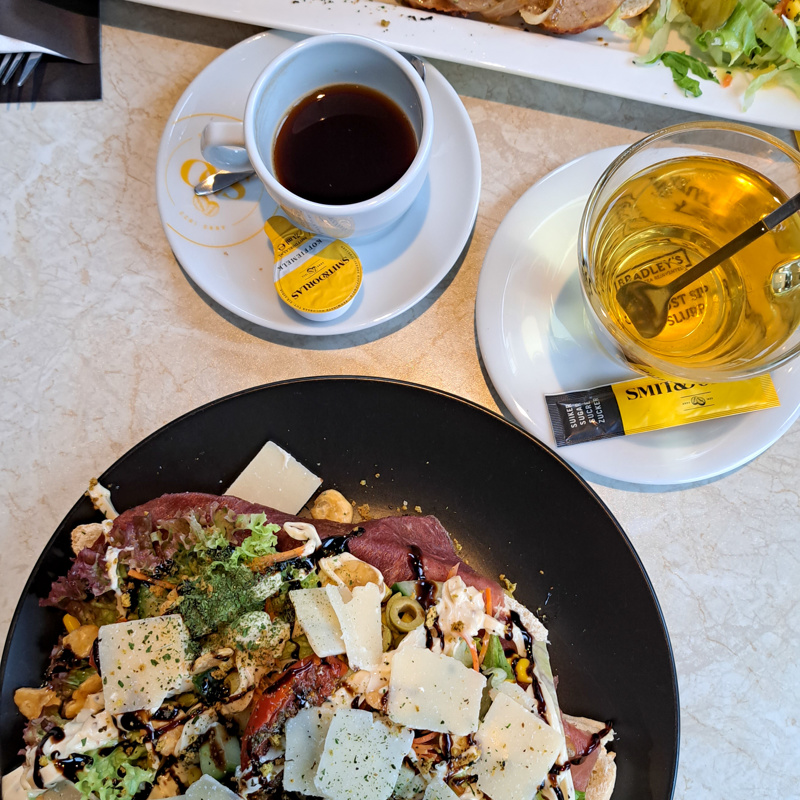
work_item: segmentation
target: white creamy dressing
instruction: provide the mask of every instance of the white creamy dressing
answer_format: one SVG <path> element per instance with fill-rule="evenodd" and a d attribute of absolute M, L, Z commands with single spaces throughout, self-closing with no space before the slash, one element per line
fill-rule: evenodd
<path fill-rule="evenodd" d="M 43 754 L 49 757 L 64 758 L 73 754 L 80 754 L 119 743 L 119 732 L 112 717 L 103 709 L 103 693 L 88 696 L 86 704 L 74 719 L 63 726 L 64 738 L 59 741 L 49 738 L 42 749 Z"/>
<path fill-rule="evenodd" d="M 110 583 L 110 589 L 114 591 L 117 596 L 120 596 L 118 568 L 119 560 L 119 556 L 122 551 L 120 548 L 109 546 L 106 551 L 105 557 L 106 561 L 106 571 L 108 575 Z"/>
<path fill-rule="evenodd" d="M 502 632 L 503 626 L 485 613 L 485 601 L 483 595 L 473 587 L 468 587 L 460 576 L 454 576 L 442 584 L 439 598 L 434 607 L 438 615 L 438 624 L 443 636 L 443 644 L 434 642 L 434 650 L 452 656 L 455 646 L 465 636 L 471 638 L 477 636 L 479 630 L 484 629 L 490 632 L 497 632 L 492 629 L 499 625 Z"/>
<path fill-rule="evenodd" d="M 75 754 L 80 754 L 117 744 L 119 740 L 119 732 L 115 725 L 112 717 L 104 709 L 102 692 L 88 696 L 84 707 L 75 718 L 63 725 L 64 739 L 55 742 L 51 737 L 43 746 L 42 753 L 49 758 L 63 759 Z M 32 760 L 36 755 L 36 748 L 30 748 L 26 754 L 26 763 L 2 778 L 2 797 L 6 800 L 29 800 L 33 797 L 46 795 L 45 791 L 37 788 L 32 782 L 33 766 Z M 56 763 L 49 763 L 41 767 L 39 775 L 42 783 L 46 790 L 54 789 L 61 795 L 67 796 L 66 787 L 72 790 L 72 784 L 66 781 Z"/>
<path fill-rule="evenodd" d="M 43 792 L 32 787 L 30 789 L 23 786 L 25 765 L 21 765 L 2 777 L 2 796 L 3 800 L 28 800 L 29 795 L 40 794 Z"/>

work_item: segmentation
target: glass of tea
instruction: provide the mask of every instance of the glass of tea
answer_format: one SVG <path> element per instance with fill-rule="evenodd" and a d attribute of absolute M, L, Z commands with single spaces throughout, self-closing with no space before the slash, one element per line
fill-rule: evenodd
<path fill-rule="evenodd" d="M 284 50 L 264 68 L 249 92 L 243 122 L 211 121 L 204 130 L 201 142 L 204 157 L 214 165 L 228 169 L 253 168 L 271 196 L 294 224 L 306 230 L 340 239 L 376 235 L 398 220 L 413 203 L 425 182 L 433 138 L 434 112 L 424 81 L 407 59 L 386 45 L 366 37 L 347 34 L 332 34 L 306 38 Z"/>
<path fill-rule="evenodd" d="M 608 167 L 592 191 L 583 214 L 578 241 L 581 284 L 590 320 L 601 343 L 613 356 L 635 370 L 659 377 L 676 377 L 701 382 L 741 379 L 771 371 L 800 353 L 800 215 L 795 215 L 671 298 L 666 326 L 654 338 L 641 337 L 617 301 L 619 287 L 636 280 L 664 286 L 800 191 L 800 153 L 769 134 L 732 123 L 702 122 L 678 125 L 655 132 L 626 150 Z"/>

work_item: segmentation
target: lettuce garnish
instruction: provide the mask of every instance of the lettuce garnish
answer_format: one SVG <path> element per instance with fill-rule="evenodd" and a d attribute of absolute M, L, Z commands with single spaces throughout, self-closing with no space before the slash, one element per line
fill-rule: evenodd
<path fill-rule="evenodd" d="M 92 763 L 83 768 L 79 773 L 79 780 L 74 784 L 83 797 L 87 800 L 93 796 L 98 800 L 129 800 L 138 794 L 142 784 L 152 784 L 155 779 L 156 770 L 138 765 L 146 762 L 147 755 L 145 747 L 141 746 L 128 753 L 121 747 L 117 747 L 107 755 L 101 755 L 101 751 L 93 751 L 88 754 L 93 758 Z"/>
<path fill-rule="evenodd" d="M 235 565 L 241 561 L 248 562 L 265 555 L 276 553 L 277 538 L 276 533 L 280 530 L 279 525 L 268 523 L 265 513 L 258 514 L 240 515 L 236 517 L 236 530 L 250 530 L 250 536 L 245 539 L 240 546 L 236 548 L 231 556 L 231 563 Z"/>
<path fill-rule="evenodd" d="M 632 29 L 635 43 L 646 37 L 650 40 L 647 54 L 634 60 L 640 64 L 662 63 L 671 69 L 675 82 L 689 95 L 698 96 L 702 94 L 698 79 L 716 80 L 713 69 L 728 71 L 738 69 L 748 75 L 750 81 L 742 99 L 743 109 L 749 107 L 757 91 L 770 82 L 782 83 L 800 94 L 800 45 L 797 26 L 800 15 L 791 18 L 776 8 L 776 3 L 763 0 L 739 0 L 735 3 L 704 3 L 693 0 L 659 0 Z M 668 50 L 668 40 L 672 32 L 677 32 L 686 44 L 694 47 L 696 55 Z M 619 32 L 622 26 L 622 20 L 612 17 L 610 28 Z"/>
<path fill-rule="evenodd" d="M 690 72 L 699 78 L 712 81 L 718 83 L 718 80 L 710 68 L 702 62 L 684 52 L 667 51 L 644 63 L 654 63 L 659 60 L 672 71 L 673 79 L 678 86 L 683 89 L 685 94 L 697 97 L 702 94 L 699 81 L 690 76 Z"/>
<path fill-rule="evenodd" d="M 486 646 L 486 651 L 481 666 L 484 672 L 499 670 L 504 676 L 503 680 L 514 680 L 514 675 L 513 670 L 505 654 L 499 638 L 496 634 L 491 634 Z"/>

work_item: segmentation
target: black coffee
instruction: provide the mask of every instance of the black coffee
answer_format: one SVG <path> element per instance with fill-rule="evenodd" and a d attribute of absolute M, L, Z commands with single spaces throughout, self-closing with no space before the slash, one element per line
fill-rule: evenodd
<path fill-rule="evenodd" d="M 306 97 L 291 110 L 279 131 L 275 142 L 274 161 L 276 177 L 285 188 L 305 199 L 325 204 L 342 205 L 359 202 L 380 194 L 398 181 L 409 167 L 417 152 L 417 139 L 411 123 L 396 103 L 377 91 L 357 85 L 341 84 L 323 88 Z"/>

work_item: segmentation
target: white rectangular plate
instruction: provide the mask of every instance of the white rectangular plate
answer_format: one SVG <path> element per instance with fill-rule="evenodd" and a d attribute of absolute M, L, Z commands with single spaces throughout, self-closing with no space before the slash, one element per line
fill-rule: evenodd
<path fill-rule="evenodd" d="M 800 129 L 800 99 L 786 87 L 767 87 L 758 92 L 752 106 L 745 113 L 740 104 L 746 81 L 740 74 L 727 89 L 703 80 L 701 98 L 685 97 L 672 81 L 670 70 L 662 66 L 635 66 L 628 41 L 603 27 L 574 36 L 560 37 L 534 33 L 508 26 L 426 12 L 372 0 L 133 0 L 141 3 L 192 13 L 309 34 L 347 32 L 371 36 L 397 48 L 423 56 L 492 69 L 688 111 L 757 124 Z"/>

